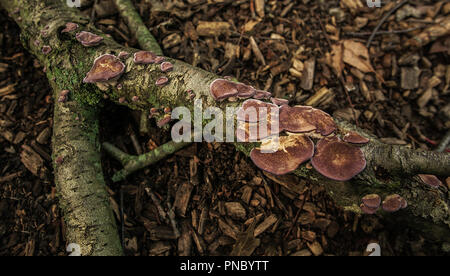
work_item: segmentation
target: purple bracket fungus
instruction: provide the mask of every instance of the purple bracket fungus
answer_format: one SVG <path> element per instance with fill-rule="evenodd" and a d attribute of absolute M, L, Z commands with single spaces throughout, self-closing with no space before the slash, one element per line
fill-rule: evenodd
<path fill-rule="evenodd" d="M 65 95 L 60 95 L 58 98 L 58 102 L 61 103 L 65 103 L 67 100 L 67 96 Z"/>
<path fill-rule="evenodd" d="M 134 63 L 139 64 L 155 64 L 156 54 L 150 51 L 139 51 L 134 54 L 134 60 L 133 58 Z"/>
<path fill-rule="evenodd" d="M 91 69 L 87 74 L 83 81 L 85 83 L 91 83 L 104 82 L 118 79 L 124 72 L 125 66 L 115 55 L 105 54 L 95 59 L 94 63 Z"/>
<path fill-rule="evenodd" d="M 322 147 L 326 144 L 332 142 L 339 142 L 342 140 L 337 136 L 330 136 L 320 139 L 316 144 L 316 148 L 318 148 Z"/>
<path fill-rule="evenodd" d="M 274 97 L 270 98 L 271 102 L 276 105 L 281 106 L 287 105 L 289 104 L 289 100 L 278 98 L 272 98 Z"/>
<path fill-rule="evenodd" d="M 154 58 L 154 63 L 159 64 L 160 64 L 165 61 L 165 57 L 161 56 L 156 56 L 155 60 Z"/>
<path fill-rule="evenodd" d="M 280 128 L 290 132 L 297 133 L 303 133 L 312 131 L 316 130 L 316 126 L 308 122 L 304 115 L 304 111 L 312 109 L 311 107 L 304 107 L 298 106 L 294 107 L 290 107 L 287 105 L 285 105 L 280 108 Z"/>
<path fill-rule="evenodd" d="M 261 116 L 266 115 L 267 121 L 269 122 L 273 121 L 271 117 L 273 115 L 278 116 L 280 111 L 279 107 L 273 104 L 264 102 L 257 100 L 253 99 L 249 99 L 244 102 L 237 112 L 237 120 L 242 121 L 253 123 L 258 122 L 263 119 Z M 278 118 L 272 118 L 276 120 Z"/>
<path fill-rule="evenodd" d="M 270 99 L 272 95 L 270 92 L 260 90 L 256 90 L 256 92 L 254 96 L 252 97 L 255 99 Z"/>
<path fill-rule="evenodd" d="M 162 72 L 168 72 L 172 71 L 174 67 L 172 63 L 168 62 L 163 62 L 160 66 Z"/>
<path fill-rule="evenodd" d="M 366 206 L 370 208 L 374 208 L 378 209 L 380 206 L 381 202 L 381 198 L 379 195 L 375 194 L 371 194 L 364 196 L 362 199 L 362 203 Z"/>
<path fill-rule="evenodd" d="M 222 101 L 228 98 L 237 96 L 239 91 L 237 89 L 236 83 L 223 79 L 216 79 L 211 83 L 210 88 L 210 92 L 213 97 L 216 101 Z"/>
<path fill-rule="evenodd" d="M 260 123 L 251 123 L 240 121 L 238 121 L 237 125 L 236 134 L 237 142 L 246 142 L 244 143 L 253 142 L 258 142 L 266 138 L 280 133 L 280 129 L 273 126 L 270 120 L 267 124 L 267 129 L 263 131 L 260 127 L 263 125 Z"/>
<path fill-rule="evenodd" d="M 328 136 L 332 134 L 337 128 L 335 123 L 332 117 L 328 114 L 321 110 L 313 108 L 307 110 L 305 109 L 303 113 L 305 117 L 309 124 L 314 125 L 316 128 L 316 132 L 321 134 L 323 136 Z"/>
<path fill-rule="evenodd" d="M 129 53 L 125 51 L 121 51 L 118 55 L 118 58 L 123 60 L 129 57 Z"/>
<path fill-rule="evenodd" d="M 68 90 L 62 90 L 60 93 L 61 96 L 66 96 L 71 92 Z"/>
<path fill-rule="evenodd" d="M 348 132 L 343 138 L 344 141 L 349 143 L 356 144 L 366 144 L 370 142 L 371 141 L 367 138 L 362 136 L 355 132 Z"/>
<path fill-rule="evenodd" d="M 314 168 L 321 174 L 330 179 L 338 181 L 348 181 L 363 171 L 366 166 L 366 160 L 362 151 L 356 147 L 340 141 L 332 141 L 328 142 L 324 142 L 320 143 L 320 146 L 316 147 L 316 152 L 311 162 Z"/>
<path fill-rule="evenodd" d="M 55 163 L 59 165 L 63 163 L 64 159 L 62 156 L 58 156 L 55 160 Z"/>
<path fill-rule="evenodd" d="M 190 90 L 187 90 L 187 94 L 190 100 L 191 98 L 191 100 L 194 99 L 196 97 L 195 93 L 192 89 L 188 89 Z"/>
<path fill-rule="evenodd" d="M 406 202 L 401 196 L 397 194 L 393 194 L 386 197 L 382 204 L 382 207 L 384 211 L 389 212 L 397 212 L 405 206 L 405 202 Z"/>
<path fill-rule="evenodd" d="M 69 22 L 67 24 L 66 22 L 65 29 L 62 30 L 61 33 L 66 33 L 71 32 L 77 29 L 78 29 L 79 25 L 75 23 Z"/>
<path fill-rule="evenodd" d="M 245 99 L 253 97 L 257 91 L 251 86 L 240 83 L 236 83 L 236 87 L 238 91 L 237 97 L 241 99 Z"/>
<path fill-rule="evenodd" d="M 97 35 L 90 32 L 83 31 L 76 34 L 76 38 L 83 46 L 88 47 L 96 46 L 100 44 L 102 42 L 103 38 L 103 37 Z"/>
<path fill-rule="evenodd" d="M 419 177 L 423 182 L 431 187 L 436 188 L 438 188 L 442 183 L 436 176 L 432 175 L 418 174 Z"/>
<path fill-rule="evenodd" d="M 163 76 L 163 77 L 158 78 L 155 84 L 160 87 L 162 86 L 166 86 L 164 85 L 168 84 L 169 80 L 167 77 Z"/>
<path fill-rule="evenodd" d="M 371 208 L 363 204 L 361 204 L 360 207 L 361 211 L 365 214 L 371 215 L 375 214 L 378 210 L 380 208 L 376 207 L 378 208 Z"/>
<path fill-rule="evenodd" d="M 401 202 L 401 209 L 403 209 L 407 208 L 408 204 L 406 200 L 402 197 Z"/>
<path fill-rule="evenodd" d="M 168 124 L 168 122 L 169 124 L 171 120 L 171 116 L 169 115 L 165 115 L 162 119 L 157 122 L 157 126 L 161 128 L 162 127 Z"/>
<path fill-rule="evenodd" d="M 255 148 L 251 151 L 250 156 L 255 165 L 259 168 L 270 173 L 277 175 L 283 175 L 294 171 L 303 163 L 311 159 L 314 153 L 314 145 L 310 138 L 302 135 L 291 135 L 287 136 L 283 136 L 279 137 L 279 147 L 277 151 L 273 153 L 266 153 L 261 151 L 261 149 Z"/>
<path fill-rule="evenodd" d="M 52 50 L 52 48 L 50 46 L 46 45 L 42 47 L 42 52 L 44 55 L 48 55 Z"/>

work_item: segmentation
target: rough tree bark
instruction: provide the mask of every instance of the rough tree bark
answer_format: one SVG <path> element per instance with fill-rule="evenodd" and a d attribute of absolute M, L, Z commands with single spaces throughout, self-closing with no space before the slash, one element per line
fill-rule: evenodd
<path fill-rule="evenodd" d="M 203 107 L 214 106 L 225 110 L 226 106 L 238 106 L 240 102 L 228 102 L 218 103 L 210 96 L 209 85 L 217 76 L 211 73 L 191 66 L 185 63 L 168 58 L 173 63 L 175 68 L 172 72 L 163 74 L 170 79 L 170 84 L 162 88 L 155 85 L 156 80 L 162 75 L 158 65 L 135 65 L 130 57 L 126 61 L 126 72 L 119 81 L 120 90 L 116 84 L 110 84 L 109 90 L 103 91 L 91 84 L 83 84 L 82 79 L 90 69 L 95 58 L 106 53 L 117 54 L 122 51 L 135 52 L 135 49 L 125 48 L 103 34 L 98 30 L 88 26 L 88 19 L 84 17 L 75 9 L 66 7 L 64 1 L 48 0 L 0 0 L 1 5 L 9 12 L 22 29 L 21 39 L 24 45 L 46 66 L 48 79 L 56 83 L 55 89 L 67 89 L 72 91 L 72 101 L 76 101 L 78 105 L 100 106 L 101 100 L 105 95 L 112 101 L 135 110 L 147 111 L 152 107 L 158 108 L 184 106 L 193 111 L 195 102 L 185 93 L 189 89 L 193 90 L 197 99 L 201 99 Z M 375 192 L 383 196 L 397 192 L 407 200 L 410 206 L 405 210 L 388 216 L 405 221 L 405 227 L 410 226 L 422 231 L 428 237 L 444 241 L 450 241 L 449 193 L 444 188 L 432 189 L 420 183 L 414 175 L 420 173 L 447 176 L 450 171 L 450 155 L 445 153 L 421 152 L 399 147 L 395 147 L 379 143 L 377 138 L 346 122 L 338 121 L 339 131 L 355 130 L 364 136 L 371 138 L 371 142 L 362 148 L 367 160 L 367 169 L 352 181 L 344 182 L 336 182 L 324 178 L 306 166 L 301 166 L 295 173 L 325 187 L 338 204 L 357 213 L 360 199 L 364 194 Z M 104 43 L 95 48 L 85 48 L 76 41 L 73 34 L 59 34 L 61 30 L 68 21 L 80 24 L 80 30 L 88 30 L 104 37 Z M 236 148 L 247 154 L 258 144 L 236 143 Z M 53 49 L 50 54 L 44 55 L 41 50 L 43 45 L 49 45 Z M 131 101 L 133 96 L 138 96 L 140 100 L 136 102 Z M 118 103 L 121 97 L 127 98 L 126 102 Z M 74 138 L 66 135 L 64 138 L 69 141 Z M 56 174 L 62 173 L 57 169 Z"/>

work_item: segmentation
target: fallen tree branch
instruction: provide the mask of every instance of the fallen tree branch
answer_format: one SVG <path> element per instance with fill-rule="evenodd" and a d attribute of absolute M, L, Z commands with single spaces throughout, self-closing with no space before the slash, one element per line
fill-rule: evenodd
<path fill-rule="evenodd" d="M 82 79 L 90 69 L 95 58 L 106 53 L 118 53 L 124 50 L 134 54 L 135 49 L 126 48 L 118 44 L 98 30 L 88 29 L 104 37 L 103 44 L 87 50 L 74 39 L 74 34 L 59 36 L 58 30 L 69 21 L 80 24 L 80 30 L 85 30 L 88 21 L 75 9 L 70 9 L 51 0 L 40 1 L 34 0 L 0 0 L 1 4 L 7 9 L 22 29 L 22 40 L 32 53 L 36 55 L 47 68 L 47 74 L 50 79 L 55 78 L 64 87 L 76 92 L 75 97 L 80 103 L 98 105 L 105 94 L 114 102 L 136 110 L 148 110 L 153 107 L 159 108 L 184 106 L 194 111 L 194 100 L 186 91 L 193 91 L 196 100 L 201 100 L 202 107 L 215 107 L 225 110 L 227 106 L 238 106 L 241 102 L 217 102 L 211 97 L 209 89 L 211 82 L 219 77 L 211 73 L 191 66 L 183 62 L 167 58 L 174 66 L 174 71 L 162 74 L 158 64 L 140 65 L 134 63 L 131 58 L 126 60 L 126 72 L 119 81 L 120 87 L 111 82 L 106 92 L 91 84 L 83 84 Z M 326 179 L 304 165 L 299 168 L 295 173 L 325 187 L 339 205 L 358 212 L 361 197 L 365 194 L 375 192 L 383 196 L 390 193 L 398 193 L 408 200 L 409 207 L 402 212 L 402 217 L 413 220 L 425 234 L 444 240 L 450 239 L 449 197 L 446 191 L 440 189 L 434 190 L 421 183 L 413 175 L 420 173 L 448 175 L 450 166 L 450 156 L 444 153 L 424 152 L 416 152 L 404 147 L 394 147 L 380 143 L 376 138 L 345 122 L 338 122 L 338 132 L 356 131 L 362 135 L 371 138 L 371 142 L 362 148 L 367 160 L 367 169 L 351 182 L 337 182 Z M 237 149 L 247 154 L 258 144 L 235 143 Z M 42 54 L 41 47 L 33 42 L 38 39 L 55 50 L 48 55 Z M 156 86 L 156 80 L 163 75 L 169 78 L 169 84 L 163 87 Z M 12 14 L 17 7 L 21 7 L 20 14 Z M 41 33 L 45 29 L 46 37 Z M 208 122 L 202 119 L 204 125 Z M 139 98 L 134 102 L 132 98 Z"/>
<path fill-rule="evenodd" d="M 370 48 L 372 41 L 380 28 L 389 17 L 396 11 L 410 1 L 408 0 L 404 0 L 400 2 L 385 14 L 376 27 L 373 31 L 366 44 L 366 48 Z"/>
<path fill-rule="evenodd" d="M 133 156 L 126 153 L 120 150 L 111 144 L 107 142 L 103 143 L 103 148 L 114 158 L 119 161 L 123 165 L 123 169 L 115 173 L 112 179 L 115 183 L 116 182 L 123 180 L 130 174 L 136 171 L 144 168 L 156 163 L 161 160 L 174 153 L 180 150 L 191 143 L 176 143 L 171 141 L 147 153 L 137 156 Z"/>
<path fill-rule="evenodd" d="M 81 256 L 114 256 L 123 254 L 115 220 L 112 211 L 102 172 L 100 157 L 100 145 L 98 139 L 98 122 L 96 108 L 81 105 L 73 101 L 55 105 L 54 115 L 53 142 L 52 140 L 55 181 L 59 196 L 59 205 L 63 212 L 66 229 L 66 241 L 80 245 Z M 60 90 L 57 85 L 53 84 L 56 99 Z"/>
<path fill-rule="evenodd" d="M 437 148 L 436 149 L 437 152 L 444 152 L 447 148 L 447 147 L 450 143 L 450 129 L 442 139 Z"/>
<path fill-rule="evenodd" d="M 133 33 L 137 40 L 141 48 L 145 50 L 150 50 L 159 55 L 163 54 L 162 50 L 159 45 L 155 38 L 153 37 L 148 29 L 143 22 L 130 0 L 112 0 L 119 11 L 121 16 L 126 22 L 129 28 Z"/>

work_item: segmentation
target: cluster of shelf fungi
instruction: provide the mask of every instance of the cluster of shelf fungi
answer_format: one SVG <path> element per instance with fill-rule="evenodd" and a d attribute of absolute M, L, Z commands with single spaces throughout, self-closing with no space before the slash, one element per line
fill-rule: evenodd
<path fill-rule="evenodd" d="M 250 157 L 257 167 L 275 175 L 283 175 L 293 172 L 303 163 L 310 161 L 314 169 L 325 177 L 337 181 L 348 181 L 362 172 L 366 167 L 366 161 L 363 151 L 358 147 L 371 142 L 368 138 L 362 136 L 355 132 L 349 132 L 339 137 L 336 124 L 331 116 L 323 111 L 309 106 L 289 106 L 288 100 L 276 98 L 269 92 L 255 89 L 251 86 L 226 79 L 215 79 L 210 86 L 211 96 L 217 101 L 245 99 L 237 113 L 238 126 L 236 132 L 237 141 L 246 143 L 251 142 L 260 142 L 264 145 L 276 145 L 269 154 L 257 147 L 252 149 Z M 94 60 L 92 67 L 83 80 L 84 83 L 96 84 L 101 90 L 106 91 L 112 86 L 121 89 L 122 85 L 116 81 L 124 74 L 126 65 L 121 61 L 128 58 L 130 54 L 126 52 L 120 52 L 117 56 L 110 54 L 103 54 Z M 376 194 L 370 194 L 363 197 L 360 207 L 362 212 L 366 214 L 374 214 L 381 208 L 387 212 L 395 212 L 407 207 L 407 201 L 398 194 L 389 195 L 382 201 L 380 196 Z M 165 61 L 164 57 L 157 55 L 150 51 L 139 51 L 133 54 L 133 60 L 135 64 L 160 64 L 161 72 L 168 72 L 174 69 L 173 64 Z M 103 37 L 82 30 L 74 36 L 84 47 L 93 47 L 102 43 Z M 440 181 L 437 177 L 430 175 L 418 175 L 423 182 L 435 188 L 440 185 Z M 167 115 L 158 123 L 158 127 L 170 123 L 170 108 L 166 107 L 163 112 Z M 78 25 L 74 23 L 68 23 L 61 33 L 71 33 L 78 29 Z M 64 103 L 68 99 L 69 90 L 61 90 L 58 102 Z M 160 76 L 154 85 L 163 86 L 169 83 L 169 79 L 165 76 Z M 50 46 L 42 46 L 42 52 L 47 55 L 51 52 Z M 150 111 L 150 118 L 160 111 L 153 107 Z M 196 95 L 189 89 L 188 93 L 191 99 Z M 258 131 L 261 125 L 267 127 L 265 131 Z M 120 98 L 119 103 L 126 103 L 126 98 Z M 138 101 L 140 97 L 134 96 L 131 101 Z M 315 146 L 312 138 L 317 140 Z"/>

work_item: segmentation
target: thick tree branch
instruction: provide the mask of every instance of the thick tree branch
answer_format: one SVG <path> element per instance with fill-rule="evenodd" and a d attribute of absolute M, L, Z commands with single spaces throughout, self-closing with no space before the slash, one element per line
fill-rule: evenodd
<path fill-rule="evenodd" d="M 85 29 L 88 20 L 80 15 L 76 9 L 70 9 L 52 0 L 39 1 L 35 0 L 0 0 L 1 4 L 10 12 L 23 31 L 22 36 L 23 43 L 46 65 L 49 78 L 55 79 L 59 86 L 75 92 L 75 98 L 81 103 L 97 105 L 104 94 L 117 103 L 139 110 L 148 110 L 152 107 L 162 108 L 184 106 L 194 111 L 194 100 L 186 93 L 188 89 L 194 91 L 196 99 L 202 101 L 203 107 L 217 107 L 223 110 L 228 106 L 238 106 L 241 102 L 217 102 L 210 96 L 209 85 L 217 76 L 211 73 L 191 66 L 183 62 L 166 58 L 174 64 L 174 71 L 167 73 L 162 73 L 158 65 L 138 65 L 133 63 L 132 58 L 126 60 L 127 71 L 118 82 L 121 89 L 113 83 L 107 91 L 101 91 L 93 85 L 80 82 L 90 69 L 95 58 L 106 53 L 117 54 L 121 51 L 135 52 L 136 50 L 123 47 L 94 28 L 89 30 L 105 37 L 103 45 L 93 48 L 84 48 L 74 38 L 74 34 L 60 35 L 59 30 L 69 21 L 80 23 L 80 29 Z M 399 193 L 408 200 L 409 206 L 404 217 L 411 216 L 436 223 L 423 231 L 430 233 L 450 233 L 450 218 L 448 210 L 449 202 L 448 194 L 442 190 L 432 190 L 411 176 L 420 173 L 448 175 L 450 171 L 450 157 L 446 153 L 418 152 L 402 147 L 395 147 L 379 143 L 377 139 L 352 125 L 344 122 L 338 122 L 339 132 L 356 131 L 371 138 L 371 142 L 362 148 L 368 162 L 367 169 L 352 181 L 340 183 L 325 179 L 306 166 L 301 166 L 295 173 L 325 186 L 338 204 L 357 211 L 360 199 L 366 193 L 377 192 L 383 196 L 389 193 Z M 39 40 L 55 49 L 48 55 L 42 55 L 41 46 L 36 46 L 34 40 Z M 257 145 L 236 143 L 237 148 L 247 154 Z M 156 86 L 155 82 L 163 74 L 170 79 L 170 83 L 163 87 Z M 14 9 L 21 7 L 20 14 L 13 14 Z M 140 100 L 134 103 L 131 99 L 136 95 Z M 125 102 L 119 102 L 119 98 L 126 98 Z M 208 122 L 203 119 L 203 126 Z M 435 230 L 435 226 L 441 230 Z"/>
<path fill-rule="evenodd" d="M 100 146 L 98 139 L 98 122 L 96 108 L 81 105 L 73 101 L 69 101 L 64 104 L 56 104 L 54 114 L 53 153 L 55 181 L 59 196 L 59 203 L 64 215 L 66 227 L 66 238 L 69 244 L 75 243 L 80 245 L 82 256 L 103 256 L 107 255 L 114 256 L 123 254 L 115 220 L 112 211 L 109 198 L 103 176 L 99 152 Z M 57 86 L 53 85 L 54 91 L 61 91 Z M 55 92 L 56 99 L 59 92 Z"/>

